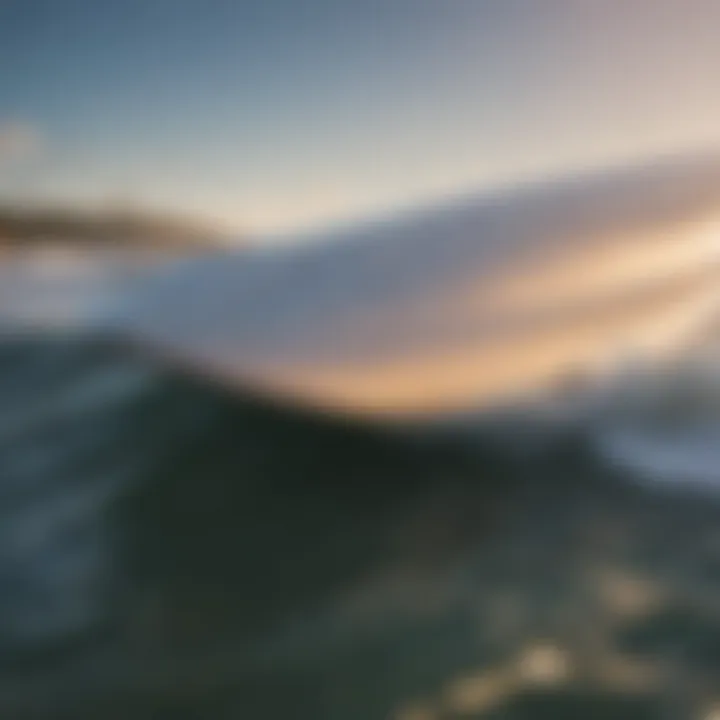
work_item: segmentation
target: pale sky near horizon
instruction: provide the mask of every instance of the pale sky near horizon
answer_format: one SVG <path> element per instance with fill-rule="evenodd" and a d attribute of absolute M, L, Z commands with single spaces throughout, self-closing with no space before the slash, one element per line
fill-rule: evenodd
<path fill-rule="evenodd" d="M 489 188 L 605 164 L 623 163 L 662 153 L 720 145 L 720 1 L 701 0 L 0 0 L 0 202 L 29 202 L 88 206 L 123 201 L 207 219 L 241 231 L 290 231 L 418 203 L 453 192 Z"/>

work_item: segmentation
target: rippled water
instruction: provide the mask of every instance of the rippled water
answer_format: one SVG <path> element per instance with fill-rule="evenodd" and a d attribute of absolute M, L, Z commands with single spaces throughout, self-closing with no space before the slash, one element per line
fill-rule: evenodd
<path fill-rule="evenodd" d="M 603 466 L 580 446 L 568 446 L 527 464 L 479 447 L 468 457 L 446 449 L 391 440 L 373 430 L 342 425 L 224 396 L 220 391 L 160 371 L 96 336 L 62 334 L 7 339 L 0 352 L 0 390 L 4 399 L 0 423 L 1 477 L 0 638 L 13 647 L 102 631 L 97 647 L 75 652 L 79 669 L 61 682 L 76 689 L 88 717 L 218 717 L 430 720 L 444 718 L 707 718 L 718 698 L 720 671 L 720 507 L 716 501 L 671 485 L 661 489 L 639 485 Z M 30 683 L 30 695 L 43 697 L 51 691 Z"/>

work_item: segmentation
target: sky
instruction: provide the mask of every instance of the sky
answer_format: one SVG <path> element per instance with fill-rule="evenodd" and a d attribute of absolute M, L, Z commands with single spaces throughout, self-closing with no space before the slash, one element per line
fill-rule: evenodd
<path fill-rule="evenodd" d="M 720 146 L 720 2 L 713 0 L 157 0 L 0 0 L 0 201 L 93 207 L 126 203 L 201 218 L 235 232 L 288 233 L 417 205 L 454 193 L 487 190 L 599 166 L 630 163 L 655 155 Z"/>

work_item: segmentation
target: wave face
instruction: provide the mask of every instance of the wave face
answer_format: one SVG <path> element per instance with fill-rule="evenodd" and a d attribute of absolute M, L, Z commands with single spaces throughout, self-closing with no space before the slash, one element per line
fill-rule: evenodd
<path fill-rule="evenodd" d="M 581 716 L 605 706 L 609 717 L 649 717 L 672 702 L 694 702 L 704 712 L 706 696 L 687 679 L 707 678 L 713 688 L 720 636 L 717 558 L 720 503 L 677 491 L 658 493 L 622 480 L 592 454 L 564 452 L 517 465 L 478 448 L 468 463 L 448 450 L 392 441 L 368 428 L 262 406 L 161 371 L 127 355 L 95 331 L 9 336 L 0 346 L 0 513 L 0 641 L 15 647 L 33 647 L 119 623 L 132 654 L 110 673 L 158 689 L 153 708 L 195 703 L 198 716 L 211 716 L 218 706 L 234 717 L 328 719 L 407 717 L 420 710 L 451 715 L 505 708 L 506 717 Z M 110 704 L 115 711 L 127 699 L 116 692 Z M 178 668 L 178 680 L 169 681 L 168 667 Z"/>
<path fill-rule="evenodd" d="M 337 500 L 355 520 L 414 484 L 426 464 L 421 446 L 387 436 L 374 428 L 283 409 L 249 398 L 234 397 L 206 384 L 163 371 L 147 361 L 140 360 L 96 329 L 6 334 L 0 343 L 0 605 L 0 649 L 40 646 L 87 633 L 114 622 L 127 598 L 149 582 L 166 582 L 181 594 L 204 582 L 221 594 L 229 593 L 244 610 L 235 620 L 247 630 L 260 627 L 281 608 L 301 604 L 315 576 L 343 574 L 330 557 L 339 546 L 327 546 L 325 530 L 349 519 L 327 517 L 327 505 L 315 506 L 313 495 L 328 493 L 327 501 Z M 318 564 L 307 582 L 293 574 L 284 561 L 282 545 L 293 531 L 310 540 Z M 232 569 L 245 548 L 261 548 L 267 557 L 243 564 L 240 572 Z M 345 479 L 366 474 L 360 492 L 347 505 Z M 355 539 L 346 536 L 345 564 L 351 568 Z"/>
<path fill-rule="evenodd" d="M 151 459 L 133 451 L 138 438 L 130 416 L 142 397 L 153 391 L 154 377 L 148 369 L 114 358 L 97 338 L 64 332 L 53 336 L 6 336 L 0 347 L 0 395 L 3 401 L 0 416 L 0 454 L 2 469 L 0 476 L 0 546 L 3 552 L 0 561 L 0 636 L 11 645 L 41 643 L 77 633 L 106 620 L 110 598 L 120 591 L 115 578 L 109 576 L 117 563 L 115 529 L 106 516 L 117 499 L 138 479 L 139 469 Z"/>

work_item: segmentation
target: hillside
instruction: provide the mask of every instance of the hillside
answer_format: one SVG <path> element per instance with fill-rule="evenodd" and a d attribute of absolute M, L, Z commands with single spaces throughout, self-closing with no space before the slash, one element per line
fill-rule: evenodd
<path fill-rule="evenodd" d="M 174 250 L 205 249 L 222 244 L 222 236 L 218 231 L 191 220 L 141 213 L 122 212 L 86 213 L 68 210 L 42 209 L 24 210 L 0 206 L 0 248 L 16 248 L 36 244 L 43 244 L 105 246 L 118 245 L 141 248 Z"/>

